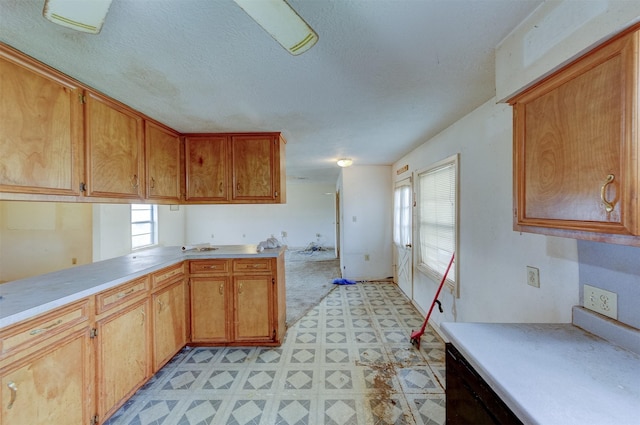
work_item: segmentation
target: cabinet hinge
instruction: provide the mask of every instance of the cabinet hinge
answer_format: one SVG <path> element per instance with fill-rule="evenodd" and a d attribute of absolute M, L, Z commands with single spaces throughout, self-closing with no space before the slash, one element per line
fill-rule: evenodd
<path fill-rule="evenodd" d="M 78 96 L 79 101 L 81 104 L 85 104 L 86 102 L 86 98 L 84 94 L 83 93 L 79 93 Z"/>
<path fill-rule="evenodd" d="M 91 418 L 90 425 L 97 425 L 98 423 L 98 415 L 95 415 Z"/>
<path fill-rule="evenodd" d="M 80 192 L 86 192 L 86 184 L 83 182 L 81 182 L 79 186 Z"/>
<path fill-rule="evenodd" d="M 98 336 L 98 332 L 96 328 L 92 328 L 90 331 L 90 338 L 96 338 Z"/>

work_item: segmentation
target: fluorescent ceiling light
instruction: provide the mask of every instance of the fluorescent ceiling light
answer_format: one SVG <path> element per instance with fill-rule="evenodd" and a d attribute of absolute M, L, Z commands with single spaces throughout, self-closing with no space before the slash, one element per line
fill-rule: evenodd
<path fill-rule="evenodd" d="M 50 21 L 63 26 L 76 30 L 93 34 L 98 34 L 101 30 L 110 6 L 112 0 L 45 0 L 43 12 L 43 16 Z"/>
<path fill-rule="evenodd" d="M 337 165 L 341 167 L 348 167 L 352 165 L 353 163 L 352 159 L 344 158 L 345 159 L 340 159 L 337 161 Z"/>
<path fill-rule="evenodd" d="M 318 41 L 318 36 L 312 28 L 283 0 L 234 0 L 238 5 L 281 45 L 293 55 L 300 55 L 312 47 Z"/>

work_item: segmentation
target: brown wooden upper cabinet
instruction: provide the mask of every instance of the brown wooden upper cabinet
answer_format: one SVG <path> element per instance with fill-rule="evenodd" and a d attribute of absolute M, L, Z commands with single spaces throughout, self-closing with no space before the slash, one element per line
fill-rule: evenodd
<path fill-rule="evenodd" d="M 279 133 L 248 133 L 240 134 L 187 135 L 185 139 L 186 203 L 286 203 L 286 197 L 284 145 L 286 143 Z"/>
<path fill-rule="evenodd" d="M 283 181 L 284 169 L 284 139 L 278 134 L 231 135 L 232 193 L 232 201 L 236 202 L 257 203 L 261 202 L 270 203 L 286 203 L 285 186 Z"/>
<path fill-rule="evenodd" d="M 83 89 L 74 81 L 5 45 L 0 44 L 0 192 L 79 196 L 83 170 L 83 130 L 82 101 Z"/>
<path fill-rule="evenodd" d="M 127 107 L 99 94 L 87 92 L 85 109 L 86 149 L 86 196 L 126 199 L 140 199 L 144 197 L 144 161 L 143 118 Z"/>
<path fill-rule="evenodd" d="M 638 194 L 639 180 L 638 103 L 639 61 L 638 56 L 639 34 L 637 30 L 626 33 L 595 49 L 511 100 L 514 110 L 514 229 L 517 230 L 635 245 L 640 244 L 640 205 Z"/>
<path fill-rule="evenodd" d="M 0 42 L 0 195 L 1 199 L 86 202 L 118 202 L 125 203 L 152 202 L 160 204 L 195 203 L 286 203 L 286 186 L 284 140 L 279 133 L 181 134 L 29 57 Z"/>
<path fill-rule="evenodd" d="M 228 137 L 224 136 L 210 135 L 206 136 L 186 136 L 185 143 L 186 201 L 190 203 L 226 203 L 229 199 L 228 147 Z"/>
<path fill-rule="evenodd" d="M 165 127 L 150 121 L 145 121 L 145 142 L 146 188 L 147 198 L 153 200 L 165 200 L 180 203 L 182 192 L 181 175 L 182 171 L 181 164 L 181 144 L 179 134 Z"/>

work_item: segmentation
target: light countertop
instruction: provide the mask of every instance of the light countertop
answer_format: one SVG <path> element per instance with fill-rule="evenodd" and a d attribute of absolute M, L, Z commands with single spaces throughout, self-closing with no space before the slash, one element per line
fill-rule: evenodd
<path fill-rule="evenodd" d="M 221 245 L 210 251 L 182 251 L 181 247 L 163 247 L 140 251 L 128 255 L 32 277 L 0 284 L 0 329 L 18 322 L 105 290 L 139 277 L 186 260 L 220 258 L 241 258 L 278 257 L 285 248 L 266 249 L 258 253 L 255 245 Z"/>
<path fill-rule="evenodd" d="M 444 323 L 440 325 L 444 334 L 514 413 L 526 424 L 561 424 L 634 425 L 640 423 L 640 355 L 610 342 L 571 324 L 504 324 L 482 323 Z"/>

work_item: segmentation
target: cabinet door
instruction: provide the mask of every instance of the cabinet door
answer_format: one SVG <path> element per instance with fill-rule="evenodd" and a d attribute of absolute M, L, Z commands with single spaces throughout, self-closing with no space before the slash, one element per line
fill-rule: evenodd
<path fill-rule="evenodd" d="M 229 200 L 228 191 L 229 179 L 227 166 L 228 162 L 228 138 L 224 136 L 210 136 L 205 137 L 185 137 L 186 177 L 186 201 L 197 202 L 225 202 Z"/>
<path fill-rule="evenodd" d="M 86 161 L 87 173 L 87 196 L 129 199 L 138 199 L 143 197 L 144 180 L 143 171 L 143 121 L 141 117 L 126 107 L 97 94 L 88 92 L 86 96 L 85 115 L 87 157 Z"/>
<path fill-rule="evenodd" d="M 97 324 L 99 350 L 97 355 L 98 373 L 98 416 L 103 419 L 109 416 L 146 381 L 150 374 L 149 350 L 148 346 L 149 336 L 148 302 L 146 299 L 96 322 Z"/>
<path fill-rule="evenodd" d="M 56 195 L 80 195 L 80 183 L 83 169 L 82 132 L 82 89 L 74 82 L 5 46 L 0 43 L 0 114 L 2 121 L 0 128 L 0 192 L 37 193 Z"/>
<path fill-rule="evenodd" d="M 233 184 L 232 201 L 255 202 L 274 202 L 280 198 L 279 188 L 280 174 L 279 162 L 277 158 L 279 151 L 279 140 L 274 135 L 244 135 L 231 137 L 231 144 Z"/>
<path fill-rule="evenodd" d="M 177 202 L 181 200 L 181 150 L 180 139 L 178 134 L 169 130 L 150 121 L 145 121 L 145 144 L 147 187 L 147 199 L 162 199 Z"/>
<path fill-rule="evenodd" d="M 637 34 L 634 33 L 595 51 L 542 83 L 516 100 L 514 112 L 514 157 L 517 225 L 534 226 L 616 234 L 638 234 L 638 160 L 637 156 L 638 144 L 635 128 L 637 124 L 637 92 L 634 88 L 637 84 Z"/>
<path fill-rule="evenodd" d="M 154 372 L 158 370 L 182 348 L 186 345 L 186 286 L 185 281 L 181 278 L 175 283 L 168 287 L 157 292 L 152 296 L 153 308 L 153 333 L 154 339 L 153 344 Z"/>
<path fill-rule="evenodd" d="M 231 299 L 229 296 L 229 278 L 222 276 L 218 277 L 194 277 L 190 279 L 191 303 L 191 340 L 194 342 L 205 342 L 218 343 L 227 342 L 231 339 L 227 321 L 228 313 L 228 307 Z"/>
<path fill-rule="evenodd" d="M 234 319 L 234 336 L 235 342 L 244 341 L 249 342 L 258 340 L 263 341 L 273 341 L 275 332 L 273 324 L 273 287 L 274 285 L 272 276 L 234 276 L 234 296 L 235 300 Z"/>
<path fill-rule="evenodd" d="M 91 357 L 90 349 L 89 330 L 88 326 L 83 329 L 69 334 L 67 337 L 36 352 L 34 357 L 24 359 L 17 364 L 1 371 L 1 381 L 0 392 L 2 403 L 0 410 L 0 424 L 11 425 L 43 424 L 52 425 L 89 424 L 93 415 L 91 408 L 92 390 L 93 385 L 90 361 Z"/>

